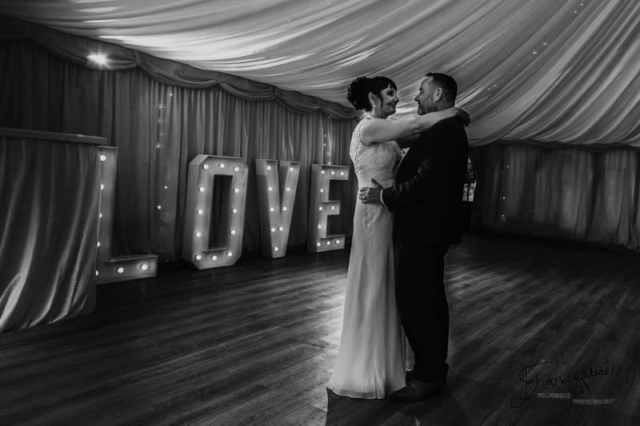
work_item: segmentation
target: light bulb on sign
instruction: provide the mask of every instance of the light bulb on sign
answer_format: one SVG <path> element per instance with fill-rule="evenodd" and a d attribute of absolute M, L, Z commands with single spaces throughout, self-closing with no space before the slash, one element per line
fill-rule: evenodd
<path fill-rule="evenodd" d="M 197 232 L 196 231 L 195 236 L 199 238 L 199 236 L 200 238 L 202 234 L 201 233 L 201 232 Z"/>
<path fill-rule="evenodd" d="M 281 231 L 281 233 L 284 229 L 284 227 L 279 227 L 279 231 Z"/>
<path fill-rule="evenodd" d="M 273 187 L 268 187 L 268 190 L 271 191 L 273 190 Z"/>
<path fill-rule="evenodd" d="M 214 261 L 215 261 L 217 260 L 217 256 L 213 255 L 212 257 L 211 255 L 211 259 Z"/>
<path fill-rule="evenodd" d="M 234 171 L 237 172 L 240 170 L 239 167 L 234 167 Z"/>
<path fill-rule="evenodd" d="M 238 210 L 237 212 L 237 209 L 233 208 L 235 209 L 232 209 L 232 213 L 235 214 L 237 214 Z"/>
<path fill-rule="evenodd" d="M 120 267 L 117 268 L 117 273 L 120 274 L 122 274 L 124 272 L 124 268 Z"/>
<path fill-rule="evenodd" d="M 208 164 L 204 164 L 203 167 L 203 169 L 207 170 L 208 168 L 209 170 L 209 165 Z"/>
<path fill-rule="evenodd" d="M 148 269 L 148 265 L 143 263 L 143 264 L 140 265 L 140 269 L 144 271 L 146 271 Z"/>
<path fill-rule="evenodd" d="M 237 193 L 241 192 L 240 191 L 238 188 L 234 188 L 234 192 Z"/>
<path fill-rule="evenodd" d="M 224 163 L 220 163 L 219 166 L 220 168 L 224 168 L 225 166 L 225 164 Z"/>
<path fill-rule="evenodd" d="M 195 256 L 196 260 L 198 260 L 198 261 L 202 259 L 202 256 L 198 254 L 198 255 Z"/>
<path fill-rule="evenodd" d="M 197 209 L 197 213 L 198 215 L 202 215 L 204 214 L 204 210 L 200 209 L 198 211 Z"/>
<path fill-rule="evenodd" d="M 236 231 L 235 230 L 231 230 L 230 234 L 231 232 L 231 235 L 235 235 L 236 233 Z"/>
<path fill-rule="evenodd" d="M 228 251 L 227 254 L 228 257 L 232 257 L 233 255 L 234 254 L 230 251 Z"/>
<path fill-rule="evenodd" d="M 200 187 L 199 190 L 201 192 L 205 192 L 205 188 L 204 187 Z"/>
<path fill-rule="evenodd" d="M 278 247 L 274 247 L 274 251 L 276 252 L 280 250 L 279 249 Z"/>
<path fill-rule="evenodd" d="M 104 155 L 100 155 L 100 160 L 104 162 L 105 160 L 106 162 L 107 157 Z"/>

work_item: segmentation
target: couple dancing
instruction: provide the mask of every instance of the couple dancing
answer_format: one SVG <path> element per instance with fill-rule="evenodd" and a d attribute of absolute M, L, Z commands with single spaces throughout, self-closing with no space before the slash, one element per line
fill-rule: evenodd
<path fill-rule="evenodd" d="M 348 270 L 342 334 L 337 359 L 329 387 L 338 395 L 371 399 L 388 397 L 398 402 L 415 402 L 438 393 L 446 383 L 449 316 L 444 283 L 444 259 L 450 245 L 461 242 L 460 225 L 463 183 L 468 161 L 468 142 L 464 126 L 470 121 L 465 111 L 454 107 L 458 84 L 446 74 L 428 73 L 422 82 L 415 100 L 418 104 L 418 116 L 407 120 L 385 120 L 395 112 L 398 101 L 396 84 L 386 77 L 358 78 L 348 87 L 348 100 L 365 115 L 353 132 L 350 153 L 358 180 L 359 200 L 355 209 L 353 239 Z M 411 147 L 403 159 L 401 148 Z"/>

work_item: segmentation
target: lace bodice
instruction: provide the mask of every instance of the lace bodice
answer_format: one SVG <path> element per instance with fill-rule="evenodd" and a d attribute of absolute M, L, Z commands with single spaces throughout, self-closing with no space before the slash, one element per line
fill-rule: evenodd
<path fill-rule="evenodd" d="M 394 141 L 379 143 L 374 143 L 368 146 L 362 145 L 360 137 L 360 130 L 362 126 L 369 118 L 363 118 L 354 130 L 350 147 L 350 156 L 354 165 L 359 187 L 368 187 L 373 186 L 370 178 L 375 178 L 382 186 L 386 187 L 392 185 L 395 180 L 395 172 L 402 158 L 402 152 L 398 144 Z"/>

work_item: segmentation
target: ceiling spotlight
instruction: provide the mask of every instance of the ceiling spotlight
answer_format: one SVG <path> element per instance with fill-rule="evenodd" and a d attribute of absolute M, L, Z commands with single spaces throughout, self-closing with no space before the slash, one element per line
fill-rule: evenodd
<path fill-rule="evenodd" d="M 103 66 L 107 65 L 108 61 L 108 59 L 106 55 L 98 53 L 96 53 L 88 55 L 88 59 L 92 62 L 98 65 Z"/>

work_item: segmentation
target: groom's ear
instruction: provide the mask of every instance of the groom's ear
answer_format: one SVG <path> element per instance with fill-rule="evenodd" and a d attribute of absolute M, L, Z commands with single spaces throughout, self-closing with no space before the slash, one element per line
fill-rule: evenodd
<path fill-rule="evenodd" d="M 440 100 L 442 98 L 443 94 L 443 89 L 440 87 L 438 87 L 434 92 L 434 101 L 436 102 Z"/>

